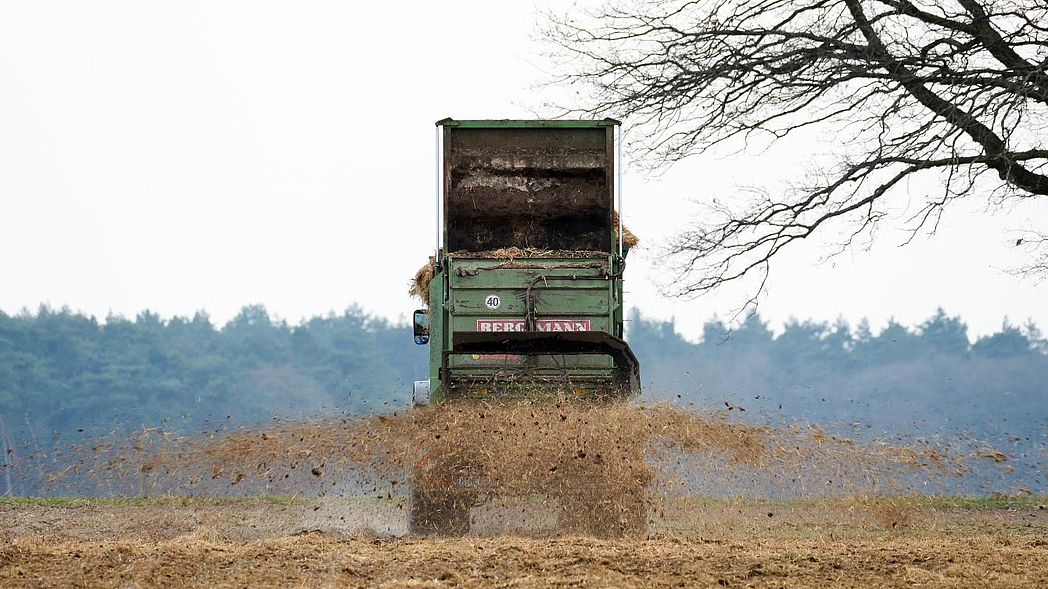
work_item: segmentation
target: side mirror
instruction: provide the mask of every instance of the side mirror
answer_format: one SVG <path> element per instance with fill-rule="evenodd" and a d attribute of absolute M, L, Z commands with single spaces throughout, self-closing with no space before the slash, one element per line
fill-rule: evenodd
<path fill-rule="evenodd" d="M 429 341 L 429 315 L 428 310 L 416 310 L 413 314 L 413 332 L 416 345 L 426 345 Z"/>

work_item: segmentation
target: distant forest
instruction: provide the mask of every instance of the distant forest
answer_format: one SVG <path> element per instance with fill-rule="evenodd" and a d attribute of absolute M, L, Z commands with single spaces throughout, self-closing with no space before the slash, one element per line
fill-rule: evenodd
<path fill-rule="evenodd" d="M 165 319 L 147 311 L 132 319 L 112 315 L 104 320 L 42 306 L 36 313 L 0 314 L 0 436 L 7 465 L 24 453 L 43 453 L 74 436 L 131 428 L 157 427 L 182 431 L 330 412 L 361 414 L 391 410 L 408 404 L 412 381 L 428 372 L 425 348 L 413 344 L 409 327 L 371 316 L 358 307 L 292 325 L 272 318 L 262 306 L 248 306 L 226 324 L 218 327 L 205 314 Z M 696 344 L 679 336 L 673 322 L 646 320 L 634 309 L 628 324 L 628 338 L 641 362 L 646 399 L 734 411 L 746 419 L 805 420 L 854 428 L 932 434 L 944 428 L 1043 444 L 1048 424 L 1048 342 L 1035 325 L 1010 326 L 970 344 L 964 322 L 941 311 L 913 329 L 893 322 L 875 336 L 865 321 L 857 325 L 791 321 L 775 334 L 757 314 L 732 330 L 719 320 L 707 321 Z"/>
<path fill-rule="evenodd" d="M 776 337 L 759 315 L 750 316 L 733 331 L 717 320 L 705 323 L 698 345 L 684 340 L 676 331 L 673 322 L 647 321 L 634 312 L 629 340 L 641 359 L 647 397 L 756 413 L 762 417 L 780 416 L 787 421 L 807 420 L 826 425 L 850 425 L 880 433 L 936 434 L 947 430 L 975 435 L 1044 442 L 1048 427 L 1048 340 L 1032 322 L 1020 327 L 1005 323 L 999 331 L 970 343 L 964 321 L 941 310 L 913 329 L 892 321 L 875 336 L 864 319 L 855 327 L 840 319 L 835 324 L 790 320 Z"/>

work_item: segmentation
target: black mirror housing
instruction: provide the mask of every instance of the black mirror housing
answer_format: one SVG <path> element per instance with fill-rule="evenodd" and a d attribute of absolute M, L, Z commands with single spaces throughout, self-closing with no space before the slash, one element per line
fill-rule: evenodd
<path fill-rule="evenodd" d="M 413 333 L 416 345 L 426 345 L 429 341 L 429 315 L 428 310 L 422 309 L 414 311 L 413 316 Z"/>

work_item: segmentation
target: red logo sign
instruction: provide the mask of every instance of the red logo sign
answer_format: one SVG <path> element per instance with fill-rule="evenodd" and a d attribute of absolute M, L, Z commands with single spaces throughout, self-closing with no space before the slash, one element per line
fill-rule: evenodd
<path fill-rule="evenodd" d="M 591 331 L 591 323 L 590 319 L 538 319 L 537 324 L 538 331 L 550 332 Z M 477 332 L 524 332 L 524 319 L 477 319 Z"/>

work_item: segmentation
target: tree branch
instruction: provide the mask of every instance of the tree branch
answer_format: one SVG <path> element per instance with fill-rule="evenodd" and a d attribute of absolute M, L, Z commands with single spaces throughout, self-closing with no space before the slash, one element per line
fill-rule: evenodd
<path fill-rule="evenodd" d="M 938 175 L 943 191 L 925 198 L 906 222 L 911 233 L 935 228 L 940 213 L 957 198 L 973 197 L 991 199 L 1048 197 L 1048 77 L 1048 26 L 1048 5 L 1042 0 L 958 0 L 954 4 L 907 0 L 713 0 L 709 1 L 637 0 L 636 6 L 614 5 L 583 20 L 555 19 L 546 36 L 560 48 L 559 59 L 568 72 L 558 81 L 587 86 L 589 102 L 573 112 L 594 116 L 628 117 L 638 159 L 656 170 L 712 148 L 746 151 L 759 141 L 762 148 L 807 128 L 832 141 L 838 161 L 820 167 L 793 188 L 738 209 L 717 204 L 715 221 L 701 223 L 682 233 L 669 249 L 678 264 L 678 294 L 697 294 L 731 281 L 767 272 L 771 260 L 784 246 L 836 226 L 845 245 L 885 220 L 886 201 L 903 192 L 906 178 Z"/>

